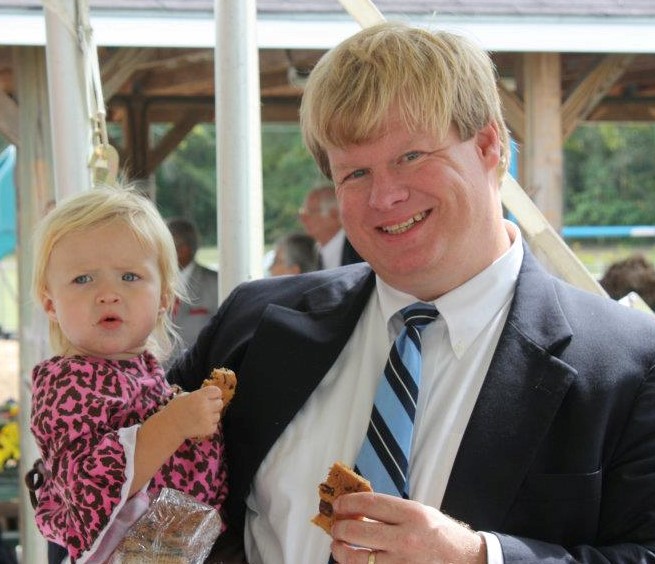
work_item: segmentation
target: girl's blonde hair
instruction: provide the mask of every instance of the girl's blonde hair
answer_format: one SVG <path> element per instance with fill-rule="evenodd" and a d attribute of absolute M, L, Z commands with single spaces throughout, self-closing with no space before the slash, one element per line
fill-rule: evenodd
<path fill-rule="evenodd" d="M 466 141 L 491 122 L 497 122 L 501 144 L 501 161 L 498 167 L 498 175 L 501 181 L 508 168 L 510 155 L 509 136 L 503 117 L 496 82 L 495 67 L 486 52 L 464 38 L 447 32 L 432 32 L 398 23 L 387 22 L 364 29 L 326 53 L 311 72 L 303 94 L 300 111 L 300 120 L 304 141 L 323 173 L 331 178 L 326 146 L 342 147 L 375 139 L 384 134 L 390 112 L 395 110 L 409 131 L 432 131 L 443 139 L 452 125 L 456 128 L 462 141 Z"/>
<path fill-rule="evenodd" d="M 162 217 L 152 202 L 131 185 L 115 186 L 99 185 L 87 191 L 76 194 L 61 201 L 41 220 L 34 234 L 32 292 L 35 299 L 41 304 L 47 290 L 47 270 L 51 252 L 58 241 L 68 234 L 103 226 L 113 222 L 121 222 L 133 233 L 141 245 L 155 253 L 161 277 L 161 294 L 167 304 L 166 311 L 159 315 L 156 325 L 147 342 L 147 348 L 161 360 L 166 358 L 179 338 L 172 323 L 171 315 L 177 299 L 187 299 L 179 271 L 175 247 L 172 236 Z M 49 325 L 50 344 L 55 354 L 63 354 L 70 349 L 71 344 L 56 321 L 50 320 Z"/>

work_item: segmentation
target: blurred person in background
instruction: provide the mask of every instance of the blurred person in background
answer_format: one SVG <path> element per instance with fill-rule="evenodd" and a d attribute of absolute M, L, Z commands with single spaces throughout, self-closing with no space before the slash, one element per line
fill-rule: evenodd
<path fill-rule="evenodd" d="M 341 224 L 334 187 L 330 185 L 324 185 L 313 189 L 307 194 L 303 204 L 299 211 L 299 218 L 307 234 L 314 238 L 320 246 L 319 269 L 327 269 L 363 261 L 346 236 Z"/>
<path fill-rule="evenodd" d="M 626 258 L 615 262 L 608 267 L 600 282 L 601 286 L 606 290 L 610 297 L 616 300 L 620 300 L 632 292 L 637 293 L 651 309 L 655 309 L 655 266 L 642 254 L 636 253 Z"/>
<path fill-rule="evenodd" d="M 319 266 L 319 248 L 317 242 L 309 235 L 302 233 L 291 233 L 278 239 L 275 246 L 274 253 L 274 258 L 269 270 L 271 276 L 276 276 L 288 274 L 298 274 L 318 270 Z"/>
<path fill-rule="evenodd" d="M 218 309 L 218 272 L 197 263 L 196 256 L 199 245 L 199 236 L 196 226 L 192 221 L 179 217 L 167 219 L 168 227 L 173 237 L 177 253 L 179 268 L 188 293 L 189 303 L 183 302 L 178 302 L 173 313 L 173 319 L 185 348 L 193 344 L 199 332 Z"/>

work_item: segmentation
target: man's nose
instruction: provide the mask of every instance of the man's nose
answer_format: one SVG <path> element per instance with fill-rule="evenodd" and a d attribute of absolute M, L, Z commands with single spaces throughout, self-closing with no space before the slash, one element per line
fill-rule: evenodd
<path fill-rule="evenodd" d="M 399 174 L 393 170 L 379 169 L 372 174 L 369 201 L 370 206 L 376 209 L 384 210 L 392 208 L 395 204 L 406 200 L 409 194 L 409 190 L 403 183 Z"/>

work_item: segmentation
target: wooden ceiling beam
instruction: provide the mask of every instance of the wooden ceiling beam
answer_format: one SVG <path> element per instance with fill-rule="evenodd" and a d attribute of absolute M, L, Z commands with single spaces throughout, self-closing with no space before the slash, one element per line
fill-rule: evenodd
<path fill-rule="evenodd" d="M 139 93 L 144 96 L 151 97 L 155 95 L 161 96 L 170 95 L 185 95 L 192 96 L 205 93 L 214 92 L 214 73 L 213 62 L 203 61 L 180 68 L 170 68 L 164 67 L 150 68 L 137 78 L 137 86 Z"/>
<path fill-rule="evenodd" d="M 522 143 L 525 138 L 525 111 L 523 102 L 516 93 L 507 89 L 501 80 L 498 84 L 499 92 L 503 109 L 503 114 L 513 139 Z"/>
<path fill-rule="evenodd" d="M 296 98 L 287 98 L 283 99 L 279 98 L 262 98 L 261 109 L 261 118 L 262 122 L 267 122 L 272 123 L 276 122 L 287 123 L 297 123 L 299 119 L 300 95 Z"/>
<path fill-rule="evenodd" d="M 214 53 L 213 49 L 209 49 L 195 50 L 181 54 L 170 55 L 168 51 L 162 49 L 158 49 L 155 57 L 149 62 L 145 62 L 140 65 L 139 70 L 163 69 L 169 71 L 187 67 L 198 64 L 210 63 L 213 69 Z"/>
<path fill-rule="evenodd" d="M 150 61 L 155 55 L 154 50 L 129 48 L 115 50 L 108 59 L 103 62 L 102 69 L 102 75 L 103 95 L 107 100 L 117 93 L 120 89 L 130 78 L 141 65 Z"/>
<path fill-rule="evenodd" d="M 148 151 L 146 169 L 148 174 L 152 174 L 155 170 L 163 161 L 181 142 L 192 129 L 196 125 L 202 122 L 202 113 L 196 110 L 191 110 L 183 113 L 181 116 L 167 132 L 157 145 L 157 146 Z"/>
<path fill-rule="evenodd" d="M 655 97 L 650 99 L 630 100 L 621 100 L 607 99 L 598 104 L 587 118 L 587 121 L 635 122 L 647 123 L 655 121 Z"/>
<path fill-rule="evenodd" d="M 577 127 L 584 120 L 592 113 L 594 109 L 607 94 L 634 59 L 634 55 L 607 55 L 602 60 L 579 84 L 563 103 L 562 108 L 562 134 L 563 140 L 567 139 Z"/>
<path fill-rule="evenodd" d="M 213 98 L 205 96 L 189 97 L 177 96 L 145 97 L 148 110 L 148 121 L 152 123 L 171 123 L 171 117 L 182 112 L 194 111 L 198 112 L 199 122 L 214 122 L 215 102 Z M 301 96 L 299 94 L 295 96 L 280 97 L 276 96 L 270 97 L 262 97 L 261 102 L 262 120 L 268 122 L 297 122 Z M 120 121 L 125 118 L 126 113 L 125 108 L 129 106 L 131 97 L 124 95 L 116 95 L 111 101 L 108 117 L 109 121 Z"/>
<path fill-rule="evenodd" d="M 262 72 L 260 75 L 260 88 L 263 90 L 274 87 L 283 86 L 289 86 L 288 70 L 284 69 L 285 70 L 281 70 Z"/>

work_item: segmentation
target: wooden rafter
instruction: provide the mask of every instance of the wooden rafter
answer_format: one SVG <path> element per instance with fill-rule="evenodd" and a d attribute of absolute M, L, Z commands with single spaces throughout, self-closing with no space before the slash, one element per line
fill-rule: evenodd
<path fill-rule="evenodd" d="M 136 70 L 143 64 L 152 60 L 156 53 L 151 50 L 132 48 L 124 48 L 116 51 L 102 66 L 102 76 L 103 92 L 105 99 L 109 99 L 118 92 L 122 85 L 126 83 Z"/>
<path fill-rule="evenodd" d="M 184 113 L 167 132 L 157 145 L 157 146 L 148 152 L 146 170 L 148 175 L 154 172 L 164 159 L 173 151 L 200 120 L 200 112 L 191 110 Z"/>
<path fill-rule="evenodd" d="M 502 82 L 498 82 L 498 86 L 505 120 L 514 140 L 522 143 L 525 139 L 525 113 L 523 101 L 515 93 L 510 91 L 504 86 Z"/>
<path fill-rule="evenodd" d="M 562 108 L 562 132 L 563 140 L 567 139 L 582 121 L 589 116 L 634 59 L 634 55 L 617 55 L 606 55 L 601 62 L 586 76 L 564 102 Z"/>

